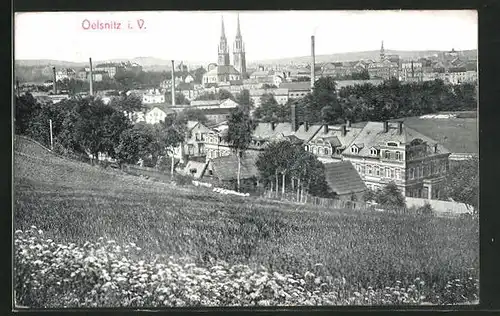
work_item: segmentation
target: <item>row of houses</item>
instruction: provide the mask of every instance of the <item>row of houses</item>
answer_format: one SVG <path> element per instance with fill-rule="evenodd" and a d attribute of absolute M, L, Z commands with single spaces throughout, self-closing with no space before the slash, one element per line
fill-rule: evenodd
<path fill-rule="evenodd" d="M 337 194 L 349 199 L 352 193 L 362 195 L 367 188 L 377 189 L 391 182 L 395 182 L 405 196 L 411 197 L 437 199 L 441 196 L 443 183 L 448 170 L 450 151 L 440 144 L 419 132 L 407 126 L 402 122 L 368 122 L 355 124 L 333 125 L 310 125 L 306 123 L 297 125 L 292 119 L 292 123 L 259 123 L 253 134 L 253 140 L 243 160 L 243 173 L 242 178 L 253 179 L 258 176 L 255 166 L 255 161 L 259 153 L 272 141 L 287 140 L 301 145 L 306 150 L 317 156 L 320 161 L 324 163 L 327 181 Z M 222 127 L 210 128 L 198 122 L 190 122 L 188 126 L 189 132 L 184 143 L 176 150 L 175 157 L 185 164 L 183 171 L 197 178 L 214 177 L 224 181 L 236 178 L 235 165 L 237 161 L 224 137 L 228 130 Z"/>

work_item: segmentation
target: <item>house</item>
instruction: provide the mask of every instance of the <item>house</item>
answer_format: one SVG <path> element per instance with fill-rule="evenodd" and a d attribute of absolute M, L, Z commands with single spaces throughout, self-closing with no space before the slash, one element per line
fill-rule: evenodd
<path fill-rule="evenodd" d="M 336 86 L 337 90 L 340 89 L 344 87 L 354 86 L 358 85 L 371 84 L 376 86 L 381 84 L 385 81 L 381 79 L 368 79 L 366 80 L 336 80 Z"/>
<path fill-rule="evenodd" d="M 254 89 L 250 90 L 249 89 L 250 97 L 253 101 L 254 106 L 259 107 L 261 104 L 261 99 L 262 95 L 269 93 L 273 94 L 275 99 L 278 103 L 279 104 L 283 105 L 287 103 L 288 101 L 288 93 L 289 95 L 288 89 L 280 88 L 272 88 L 270 89 Z"/>
<path fill-rule="evenodd" d="M 406 61 L 401 63 L 400 80 L 403 81 L 423 81 L 423 65 L 421 62 L 415 61 Z"/>
<path fill-rule="evenodd" d="M 201 123 L 196 121 L 188 121 L 186 128 L 186 135 L 184 141 L 178 147 L 174 149 L 174 158 L 179 159 L 183 163 L 188 160 L 192 160 L 194 158 L 200 158 L 196 160 L 198 161 L 205 160 L 206 153 L 205 148 L 205 142 L 207 134 L 211 132 L 211 131 L 208 127 Z"/>
<path fill-rule="evenodd" d="M 368 67 L 368 72 L 371 78 L 377 78 L 387 80 L 393 78 L 399 79 L 399 67 L 398 63 L 392 62 L 390 60 L 384 59 L 382 61 L 370 64 Z"/>
<path fill-rule="evenodd" d="M 56 81 L 61 81 L 64 79 L 73 79 L 77 77 L 76 72 L 74 69 L 68 68 L 63 68 L 65 69 L 58 70 L 56 73 Z"/>
<path fill-rule="evenodd" d="M 288 98 L 291 99 L 295 99 L 303 97 L 308 94 L 311 90 L 311 83 L 309 82 L 285 82 L 287 83 L 282 83 L 279 87 L 279 88 L 284 89 L 288 89 Z"/>
<path fill-rule="evenodd" d="M 400 122 L 368 122 L 342 153 L 343 160 L 350 161 L 354 166 L 369 189 L 377 189 L 391 182 L 395 183 L 405 196 L 432 199 L 440 197 L 446 174 L 449 168 L 449 159 L 450 151 L 435 141 Z"/>
<path fill-rule="evenodd" d="M 340 161 L 342 162 L 328 163 L 324 163 L 326 181 L 333 192 L 336 193 L 338 199 L 343 200 L 352 200 L 354 195 L 356 201 L 362 201 L 364 193 L 368 190 L 360 176 L 353 166 L 351 162 L 347 161 Z"/>
<path fill-rule="evenodd" d="M 107 74 L 108 77 L 113 78 L 117 75 L 115 74 L 120 74 L 124 72 L 125 71 L 125 67 L 123 65 L 115 63 L 102 63 L 104 64 L 99 64 L 94 67 L 93 68 L 93 73 L 100 72 L 108 73 Z M 88 74 L 90 71 L 90 67 L 86 67 L 85 70 Z"/>
<path fill-rule="evenodd" d="M 320 126 L 320 130 L 310 140 L 306 142 L 304 147 L 306 151 L 308 151 L 317 156 L 319 161 L 326 163 L 338 162 L 343 160 L 343 152 L 352 142 L 361 131 L 364 126 L 363 124 L 352 125 L 348 120 L 347 124 L 336 126 L 325 124 Z"/>
<path fill-rule="evenodd" d="M 163 104 L 155 104 L 152 108 L 145 113 L 144 117 L 147 124 L 156 124 L 161 122 L 164 121 L 167 116 L 175 113 L 174 111 L 163 106 Z"/>
<path fill-rule="evenodd" d="M 182 83 L 177 84 L 175 89 L 179 92 L 183 94 L 186 99 L 191 100 L 195 99 L 199 94 L 199 90 L 195 89 L 195 87 L 193 83 L 182 82 Z"/>
<path fill-rule="evenodd" d="M 153 90 L 146 93 L 142 95 L 142 102 L 145 104 L 149 104 L 164 103 L 165 101 L 165 94 L 161 93 L 158 89 L 153 89 Z"/>
<path fill-rule="evenodd" d="M 209 159 L 207 167 L 202 178 L 212 179 L 212 181 L 218 182 L 219 185 L 229 189 L 236 189 L 237 183 L 238 163 L 238 159 L 235 155 L 231 155 L 214 158 Z M 259 172 L 256 166 L 257 155 L 252 153 L 245 152 L 241 160 L 240 174 L 241 188 L 245 191 L 256 189 L 257 183 L 257 177 L 259 176 Z"/>
<path fill-rule="evenodd" d="M 191 161 L 187 161 L 186 165 L 182 171 L 183 174 L 192 176 L 195 179 L 201 179 L 204 175 L 208 166 L 208 162 Z"/>

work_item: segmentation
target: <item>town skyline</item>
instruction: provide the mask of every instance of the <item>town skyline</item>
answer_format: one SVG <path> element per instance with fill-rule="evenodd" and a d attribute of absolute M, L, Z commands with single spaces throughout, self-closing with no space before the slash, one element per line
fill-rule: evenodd
<path fill-rule="evenodd" d="M 453 11 L 298 11 L 262 12 L 254 11 L 238 12 L 234 11 L 204 12 L 100 12 L 30 13 L 16 14 L 15 29 L 15 60 L 40 60 L 47 59 L 78 63 L 86 62 L 90 56 L 95 60 L 150 58 L 182 60 L 190 62 L 217 62 L 217 47 L 221 33 L 221 19 L 224 19 L 225 33 L 231 53 L 235 37 L 237 15 L 240 17 L 241 31 L 246 50 L 248 62 L 310 56 L 310 35 L 316 35 L 316 55 L 322 55 L 374 51 L 379 49 L 383 40 L 386 51 L 422 51 L 477 50 L 477 12 L 472 10 Z M 107 22 L 111 29 L 91 30 L 91 24 Z M 331 30 L 348 29 L 349 32 L 335 33 L 333 42 Z M 203 25 L 203 32 L 198 28 L 188 29 L 188 25 Z M 180 30 L 171 33 L 164 31 L 175 27 Z M 121 28 L 115 28 L 118 22 Z M 274 32 L 265 31 L 274 28 Z"/>

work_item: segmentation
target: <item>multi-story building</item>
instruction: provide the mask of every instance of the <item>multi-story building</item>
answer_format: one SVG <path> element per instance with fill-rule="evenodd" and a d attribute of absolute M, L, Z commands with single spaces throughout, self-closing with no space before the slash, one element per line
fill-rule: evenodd
<path fill-rule="evenodd" d="M 57 81 L 65 79 L 73 79 L 77 77 L 76 71 L 73 69 L 67 68 L 63 68 L 65 69 L 58 70 L 56 73 L 56 79 Z"/>
<path fill-rule="evenodd" d="M 284 82 L 286 83 L 282 83 L 279 87 L 281 89 L 287 89 L 288 91 L 288 98 L 291 99 L 296 99 L 304 97 L 306 95 L 311 92 L 311 83 L 309 82 Z"/>
<path fill-rule="evenodd" d="M 401 122 L 392 123 L 386 122 L 368 122 L 342 153 L 343 160 L 349 160 L 355 167 L 367 186 L 373 190 L 394 181 L 404 195 L 411 197 L 435 199 L 440 197 L 445 177 L 449 167 L 449 159 L 450 152 L 440 144 L 416 131 L 406 126 Z"/>
<path fill-rule="evenodd" d="M 160 92 L 158 89 L 154 89 L 154 90 L 148 92 L 142 95 L 142 102 L 145 104 L 149 104 L 164 103 L 165 101 L 165 94 Z"/>
<path fill-rule="evenodd" d="M 383 42 L 383 40 L 380 51 L 380 61 L 369 64 L 367 69 L 369 74 L 370 78 L 378 78 L 386 80 L 393 78 L 399 79 L 399 66 L 398 62 L 400 57 L 396 55 L 390 55 L 386 57 Z"/>
<path fill-rule="evenodd" d="M 278 88 L 274 88 L 276 89 L 254 89 L 250 90 L 249 89 L 250 97 L 253 101 L 254 106 L 259 107 L 261 104 L 261 99 L 262 95 L 267 94 L 273 94 L 274 97 L 278 104 L 284 105 L 288 102 L 289 94 L 288 89 Z"/>
<path fill-rule="evenodd" d="M 161 122 L 164 121 L 167 116 L 173 114 L 174 112 L 173 110 L 162 108 L 162 106 L 154 106 L 152 109 L 147 111 L 144 116 L 145 122 L 148 124 L 156 124 Z"/>
<path fill-rule="evenodd" d="M 411 60 L 413 61 L 406 61 L 401 63 L 400 78 L 398 78 L 402 81 L 423 81 L 423 66 L 421 62 L 415 61 Z"/>
<path fill-rule="evenodd" d="M 174 149 L 174 158 L 179 159 L 181 163 L 183 163 L 191 159 L 205 159 L 206 154 L 205 147 L 205 143 L 206 137 L 211 131 L 208 127 L 201 123 L 196 121 L 188 121 L 186 128 L 186 133 L 184 142 Z"/>

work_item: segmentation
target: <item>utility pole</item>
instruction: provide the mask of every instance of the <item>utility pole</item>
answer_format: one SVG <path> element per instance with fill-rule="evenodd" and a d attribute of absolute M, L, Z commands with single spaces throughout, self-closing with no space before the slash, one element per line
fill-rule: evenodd
<path fill-rule="evenodd" d="M 50 142 L 51 150 L 53 150 L 53 138 L 52 125 L 52 121 L 53 120 L 49 119 L 50 135 Z"/>

